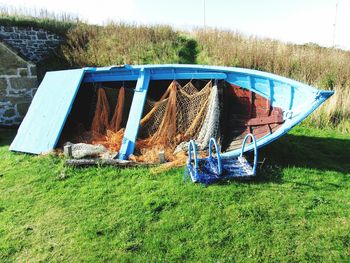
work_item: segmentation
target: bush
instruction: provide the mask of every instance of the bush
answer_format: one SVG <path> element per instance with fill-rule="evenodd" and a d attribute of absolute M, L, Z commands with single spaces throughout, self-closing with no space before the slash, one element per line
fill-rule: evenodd
<path fill-rule="evenodd" d="M 195 64 L 197 59 L 198 49 L 197 50 L 198 45 L 196 40 L 185 36 L 180 36 L 179 39 L 180 44 L 178 49 L 179 61 L 180 64 Z"/>
<path fill-rule="evenodd" d="M 63 53 L 66 58 L 72 65 L 81 66 L 103 66 L 117 64 L 149 64 L 172 63 L 194 63 L 196 56 L 196 48 L 197 44 L 194 40 L 181 37 L 170 26 L 142 26 L 130 25 L 121 23 L 117 24 L 113 23 L 103 27 L 82 24 L 70 30 L 67 35 L 67 42 L 63 47 Z"/>

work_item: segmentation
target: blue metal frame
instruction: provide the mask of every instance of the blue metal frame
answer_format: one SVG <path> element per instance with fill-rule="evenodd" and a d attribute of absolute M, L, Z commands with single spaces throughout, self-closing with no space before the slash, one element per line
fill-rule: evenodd
<path fill-rule="evenodd" d="M 256 174 L 257 161 L 258 157 L 256 142 L 254 135 L 249 133 L 245 137 L 242 144 L 241 151 L 241 155 L 235 158 L 227 159 L 221 159 L 220 154 L 220 149 L 215 139 L 213 138 L 210 139 L 209 144 L 208 157 L 204 158 L 198 158 L 197 154 L 195 141 L 191 140 L 188 145 L 188 157 L 187 166 L 185 169 L 185 175 L 189 174 L 193 182 L 198 182 L 206 184 L 210 184 L 224 179 L 235 179 L 250 178 Z M 246 142 L 249 137 L 251 137 L 253 141 L 254 147 L 254 160 L 253 167 L 249 164 L 247 160 L 243 157 L 243 154 Z M 213 157 L 212 148 L 214 144 L 217 158 Z"/>
<path fill-rule="evenodd" d="M 187 166 L 190 171 L 189 171 L 191 178 L 193 182 L 197 182 L 198 178 L 198 159 L 196 145 L 194 140 L 190 140 L 188 146 L 188 157 Z M 193 153 L 193 160 L 192 158 L 192 151 Z M 194 163 L 192 166 L 192 160 Z"/>
<path fill-rule="evenodd" d="M 216 159 L 217 164 L 217 174 L 220 175 L 222 174 L 222 166 L 220 153 L 220 149 L 215 139 L 216 138 L 210 138 L 209 143 L 209 154 L 208 158 L 214 159 L 214 157 L 212 155 L 212 146 L 214 145 L 216 152 L 217 161 Z"/>
<path fill-rule="evenodd" d="M 241 150 L 240 157 L 243 157 L 244 150 L 246 143 L 247 139 L 250 137 L 252 138 L 254 149 L 254 156 L 253 171 L 253 175 L 257 174 L 256 173 L 256 169 L 257 165 L 258 155 L 256 139 L 254 135 L 250 133 L 248 133 L 245 137 L 242 144 Z"/>

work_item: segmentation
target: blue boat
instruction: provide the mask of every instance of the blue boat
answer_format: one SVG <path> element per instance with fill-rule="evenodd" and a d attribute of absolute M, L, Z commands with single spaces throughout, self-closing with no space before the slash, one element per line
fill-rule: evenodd
<path fill-rule="evenodd" d="M 40 85 L 12 144 L 9 150 L 35 154 L 47 153 L 55 149 L 62 137 L 70 118 L 77 120 L 81 119 L 90 126 L 92 121 L 87 116 L 88 109 L 96 96 L 96 86 L 106 86 L 110 89 L 118 89 L 122 86 L 128 86 L 128 91 L 132 94 L 127 116 L 123 124 L 125 129 L 121 146 L 119 150 L 119 159 L 126 160 L 134 153 L 140 130 L 140 122 L 145 114 L 146 102 L 149 95 L 159 99 L 165 90 L 157 87 L 167 86 L 174 80 L 183 85 L 190 81 L 201 90 L 206 82 L 213 81 L 219 88 L 221 114 L 220 118 L 222 158 L 235 157 L 240 154 L 240 146 L 246 134 L 253 133 L 257 139 L 256 144 L 259 148 L 271 142 L 285 134 L 309 115 L 334 93 L 331 91 L 319 90 L 303 83 L 273 74 L 254 70 L 240 68 L 216 66 L 169 64 L 171 65 L 129 65 L 105 67 L 96 67 L 49 72 L 45 76 Z M 246 146 L 245 151 L 250 151 L 254 148 L 252 142 Z"/>

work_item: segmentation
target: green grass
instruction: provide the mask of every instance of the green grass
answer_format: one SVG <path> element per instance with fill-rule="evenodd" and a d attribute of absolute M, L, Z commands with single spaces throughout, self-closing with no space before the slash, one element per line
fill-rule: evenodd
<path fill-rule="evenodd" d="M 236 261 L 253 262 L 321 261 L 350 262 L 350 135 L 338 134 L 332 131 L 312 130 L 299 125 L 292 132 L 260 151 L 260 160 L 265 159 L 265 164 L 258 172 L 259 176 L 252 182 L 229 182 L 207 187 L 183 181 L 183 169 L 174 169 L 162 174 L 152 174 L 146 169 L 125 169 L 103 168 L 73 169 L 63 167 L 63 159 L 52 156 L 33 156 L 8 152 L 8 146 L 14 135 L 12 131 L 0 130 L 0 262 L 45 261 L 62 262 L 131 261 L 136 262 L 157 261 L 228 262 Z"/>

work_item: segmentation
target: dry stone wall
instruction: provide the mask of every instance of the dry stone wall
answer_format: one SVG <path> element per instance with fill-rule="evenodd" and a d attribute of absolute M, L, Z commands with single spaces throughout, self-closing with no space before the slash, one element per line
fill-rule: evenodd
<path fill-rule="evenodd" d="M 31 27 L 5 26 L 0 26 L 0 39 L 7 44 L 20 53 L 24 57 L 32 62 L 36 63 L 42 60 L 49 54 L 55 50 L 63 40 L 63 38 L 53 33 L 46 31 L 42 29 L 38 29 Z"/>
<path fill-rule="evenodd" d="M 35 63 L 40 62 L 51 53 L 63 42 L 63 38 L 55 34 L 42 29 L 31 27 L 8 26 L 0 25 L 0 126 L 15 126 L 20 124 L 26 113 L 37 89 L 38 85 L 36 69 Z"/>
<path fill-rule="evenodd" d="M 0 75 L 0 125 L 9 126 L 19 125 L 26 113 L 28 109 L 32 99 L 38 87 L 38 83 L 36 73 L 36 67 L 32 64 L 28 64 L 26 68 L 17 68 L 17 74 L 13 75 Z"/>

